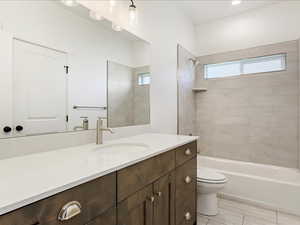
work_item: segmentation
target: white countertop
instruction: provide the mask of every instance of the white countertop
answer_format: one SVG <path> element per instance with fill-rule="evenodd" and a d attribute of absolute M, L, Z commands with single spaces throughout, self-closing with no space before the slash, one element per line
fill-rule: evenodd
<path fill-rule="evenodd" d="M 89 181 L 134 164 L 187 143 L 197 140 L 197 137 L 160 134 L 145 134 L 107 142 L 103 145 L 90 144 L 47 152 L 12 158 L 10 159 L 0 160 L 0 215 L 45 198 Z M 131 144 L 137 144 L 147 149 L 132 151 Z M 113 151 L 113 145 L 119 146 L 116 144 L 125 144 L 123 148 L 118 147 Z M 112 147 L 105 150 L 105 146 Z"/>

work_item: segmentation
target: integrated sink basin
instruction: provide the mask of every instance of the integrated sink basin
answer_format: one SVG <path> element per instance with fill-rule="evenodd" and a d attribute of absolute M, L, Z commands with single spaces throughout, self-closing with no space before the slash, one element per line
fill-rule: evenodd
<path fill-rule="evenodd" d="M 101 164 L 105 165 L 107 163 L 112 163 L 110 162 L 118 163 L 127 162 L 133 159 L 134 158 L 138 158 L 142 156 L 150 150 L 149 146 L 145 144 L 139 143 L 115 143 L 113 144 L 108 144 L 100 145 L 91 150 L 91 152 L 88 158 L 88 162 L 91 163 Z"/>
<path fill-rule="evenodd" d="M 102 159 L 113 160 L 124 160 L 129 159 L 135 156 L 139 156 L 145 154 L 148 150 L 149 152 L 149 146 L 145 144 L 139 143 L 117 143 L 113 144 L 106 144 L 98 146 L 93 149 L 91 153 L 91 156 L 97 158 L 98 160 Z"/>

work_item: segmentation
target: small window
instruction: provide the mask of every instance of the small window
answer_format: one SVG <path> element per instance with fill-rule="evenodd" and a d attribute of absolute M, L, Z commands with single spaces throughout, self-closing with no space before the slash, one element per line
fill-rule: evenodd
<path fill-rule="evenodd" d="M 275 55 L 244 59 L 240 60 L 215 64 L 208 64 L 204 66 L 205 77 L 206 79 L 215 78 L 244 75 L 248 74 L 261 73 L 270 72 L 281 71 L 286 69 L 286 54 L 279 54 Z"/>
<path fill-rule="evenodd" d="M 241 64 L 237 61 L 235 62 L 228 62 L 216 64 L 211 64 L 205 65 L 205 68 L 206 78 L 216 78 L 232 76 L 236 76 L 241 74 L 240 65 Z"/>
<path fill-rule="evenodd" d="M 140 73 L 142 74 L 138 74 L 138 85 L 149 85 L 151 81 L 150 73 Z"/>

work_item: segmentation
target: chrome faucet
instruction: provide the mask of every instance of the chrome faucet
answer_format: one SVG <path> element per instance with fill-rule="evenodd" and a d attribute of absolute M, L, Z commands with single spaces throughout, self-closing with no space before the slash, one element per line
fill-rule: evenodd
<path fill-rule="evenodd" d="M 108 132 L 113 133 L 112 129 L 108 128 L 103 128 L 103 119 L 105 119 L 107 118 L 99 117 L 97 121 L 96 136 L 96 143 L 97 145 L 102 144 L 103 144 L 103 131 L 110 131 Z"/>
<path fill-rule="evenodd" d="M 88 130 L 89 128 L 89 124 L 88 117 L 79 117 L 83 119 L 82 124 L 82 126 L 76 126 L 72 129 L 75 131 L 79 129 L 84 130 Z"/>

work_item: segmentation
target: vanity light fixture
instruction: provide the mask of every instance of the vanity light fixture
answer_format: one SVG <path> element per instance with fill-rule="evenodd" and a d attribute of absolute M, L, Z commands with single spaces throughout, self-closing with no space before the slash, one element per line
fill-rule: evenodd
<path fill-rule="evenodd" d="M 91 18 L 95 20 L 99 21 L 103 19 L 102 15 L 98 12 L 90 10 L 89 14 L 90 18 Z"/>
<path fill-rule="evenodd" d="M 73 7 L 78 5 L 77 1 L 75 0 L 61 0 L 61 2 L 65 5 L 69 7 Z"/>
<path fill-rule="evenodd" d="M 131 1 L 131 3 L 129 7 L 129 23 L 132 25 L 136 23 L 137 21 L 137 9 L 136 5 L 135 5 L 133 0 L 129 0 Z"/>
<path fill-rule="evenodd" d="M 112 24 L 112 28 L 114 31 L 118 31 L 118 32 L 122 31 L 122 27 L 120 25 L 113 23 Z"/>
<path fill-rule="evenodd" d="M 237 5 L 241 4 L 242 1 L 240 0 L 232 0 L 232 5 Z"/>

